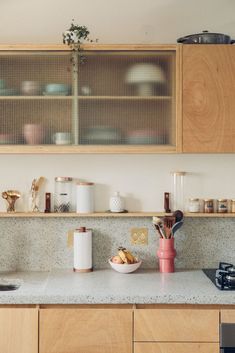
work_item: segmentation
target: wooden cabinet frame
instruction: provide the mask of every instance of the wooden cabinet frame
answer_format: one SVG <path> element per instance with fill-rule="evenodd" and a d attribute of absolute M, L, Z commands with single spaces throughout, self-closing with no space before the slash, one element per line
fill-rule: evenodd
<path fill-rule="evenodd" d="M 16 154 L 35 153 L 54 153 L 58 154 L 75 153 L 111 153 L 146 153 L 150 154 L 157 153 L 174 153 L 182 151 L 182 123 L 181 92 L 182 70 L 181 49 L 181 45 L 102 45 L 94 44 L 92 45 L 84 45 L 84 50 L 89 51 L 119 51 L 123 50 L 130 51 L 173 51 L 176 53 L 175 58 L 175 80 L 174 84 L 175 90 L 175 108 L 174 117 L 171 122 L 174 127 L 174 136 L 175 146 L 171 145 L 105 145 L 67 145 L 62 146 L 48 145 L 0 145 L 0 153 L 12 153 Z M 48 51 L 52 52 L 65 51 L 70 52 L 69 46 L 61 45 L 0 45 L 0 52 L 4 53 L 22 51 Z M 4 99 L 11 99 L 11 97 L 4 97 Z"/>

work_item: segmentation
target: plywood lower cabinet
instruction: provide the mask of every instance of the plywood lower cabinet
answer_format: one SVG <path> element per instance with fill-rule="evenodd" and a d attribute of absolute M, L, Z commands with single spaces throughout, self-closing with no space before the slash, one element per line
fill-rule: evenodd
<path fill-rule="evenodd" d="M 137 341 L 180 342 L 218 342 L 219 336 L 219 310 L 195 309 L 184 309 L 181 308 L 177 309 L 139 309 L 135 311 L 134 318 L 134 340 Z"/>
<path fill-rule="evenodd" d="M 191 306 L 190 308 L 181 307 L 171 308 L 151 307 L 146 306 L 146 308 L 140 308 L 134 311 L 134 353 L 215 353 L 219 353 L 219 310 L 195 307 Z"/>
<path fill-rule="evenodd" d="M 219 344 L 213 343 L 135 343 L 134 348 L 134 352 L 137 353 L 219 353 Z"/>
<path fill-rule="evenodd" d="M 38 310 L 35 308 L 4 308 L 0 307 L 0 352 L 5 353 L 38 353 Z"/>
<path fill-rule="evenodd" d="M 40 330 L 39 353 L 128 353 L 132 353 L 132 317 L 133 313 L 131 309 L 114 308 L 106 309 L 91 309 L 93 308 L 76 309 L 72 308 L 66 309 L 56 308 L 58 309 L 44 309 L 40 310 Z"/>
<path fill-rule="evenodd" d="M 219 322 L 235 322 L 235 313 L 234 306 L 229 307 L 194 305 L 65 305 L 46 305 L 21 307 L 12 305 L 11 307 L 2 305 L 0 309 L 0 353 L 136 353 L 219 353 Z"/>
<path fill-rule="evenodd" d="M 224 309 L 226 310 L 221 310 L 221 323 L 235 323 L 235 310 L 233 310 L 229 309 L 231 310 L 226 309 L 228 310 Z"/>

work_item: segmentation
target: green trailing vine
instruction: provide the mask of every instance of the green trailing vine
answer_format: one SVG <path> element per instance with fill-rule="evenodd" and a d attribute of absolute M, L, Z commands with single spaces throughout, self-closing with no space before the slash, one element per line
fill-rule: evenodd
<path fill-rule="evenodd" d="M 80 62 L 83 63 L 85 59 L 85 58 L 81 53 L 82 50 L 81 45 L 85 42 L 91 43 L 99 41 L 98 40 L 98 39 L 94 40 L 89 37 L 90 32 L 86 26 L 82 25 L 74 24 L 74 19 L 73 19 L 69 29 L 64 32 L 63 35 L 63 43 L 69 45 L 72 51 L 77 53 L 80 54 Z"/>

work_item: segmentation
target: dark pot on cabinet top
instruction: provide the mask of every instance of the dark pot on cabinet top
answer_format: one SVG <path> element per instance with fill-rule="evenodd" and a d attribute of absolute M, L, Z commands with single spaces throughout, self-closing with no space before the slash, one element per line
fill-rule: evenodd
<path fill-rule="evenodd" d="M 217 33 L 213 33 L 206 31 L 201 32 L 203 33 L 194 34 L 179 38 L 177 40 L 178 43 L 189 44 L 234 44 L 235 42 L 229 35 Z"/>

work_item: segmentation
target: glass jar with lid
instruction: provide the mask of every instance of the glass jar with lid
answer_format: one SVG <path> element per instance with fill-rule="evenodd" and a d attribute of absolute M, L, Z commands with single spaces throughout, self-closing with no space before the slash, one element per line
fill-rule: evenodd
<path fill-rule="evenodd" d="M 54 211 L 63 213 L 64 212 L 72 212 L 72 184 L 73 178 L 69 177 L 55 177 L 55 184 L 54 205 Z"/>
<path fill-rule="evenodd" d="M 189 212 L 194 213 L 196 213 L 200 212 L 200 202 L 199 198 L 190 198 L 189 201 L 189 207 L 188 205 Z"/>
<path fill-rule="evenodd" d="M 227 199 L 218 199 L 217 202 L 217 206 L 218 204 L 217 209 L 218 213 L 227 213 L 228 208 L 227 203 Z"/>
<path fill-rule="evenodd" d="M 214 211 L 213 199 L 204 199 L 204 212 L 207 213 L 213 213 Z"/>
<path fill-rule="evenodd" d="M 235 213 L 235 199 L 232 199 L 231 202 L 231 213 Z"/>

